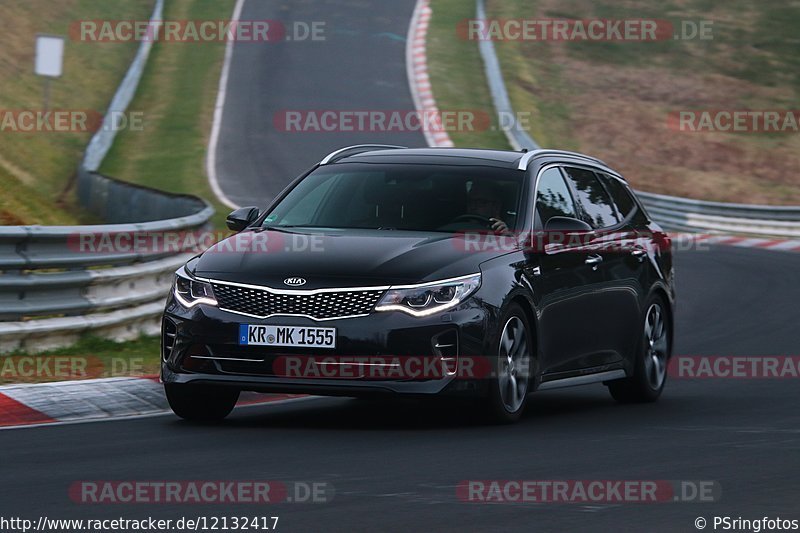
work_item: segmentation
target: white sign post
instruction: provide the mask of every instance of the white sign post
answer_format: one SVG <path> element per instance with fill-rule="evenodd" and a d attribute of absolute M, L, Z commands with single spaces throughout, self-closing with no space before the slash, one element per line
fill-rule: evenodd
<path fill-rule="evenodd" d="M 44 86 L 44 111 L 49 110 L 50 90 L 50 83 L 53 78 L 61 77 L 63 73 L 63 61 L 65 41 L 64 37 L 42 34 L 38 34 L 36 40 L 35 74 L 45 77 Z"/>

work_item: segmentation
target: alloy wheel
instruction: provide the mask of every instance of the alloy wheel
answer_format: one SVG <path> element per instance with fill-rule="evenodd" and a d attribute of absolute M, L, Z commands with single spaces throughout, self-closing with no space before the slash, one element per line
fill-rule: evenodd
<path fill-rule="evenodd" d="M 500 337 L 499 354 L 498 382 L 501 399 L 505 408 L 509 413 L 513 413 L 520 409 L 527 393 L 530 374 L 530 356 L 528 348 L 528 341 L 525 326 L 520 317 L 512 316 L 506 323 Z"/>
<path fill-rule="evenodd" d="M 660 304 L 654 302 L 648 310 L 644 327 L 645 343 L 645 351 L 644 358 L 645 374 L 650 387 L 654 390 L 660 389 L 666 376 L 668 352 L 668 334 L 663 311 Z"/>

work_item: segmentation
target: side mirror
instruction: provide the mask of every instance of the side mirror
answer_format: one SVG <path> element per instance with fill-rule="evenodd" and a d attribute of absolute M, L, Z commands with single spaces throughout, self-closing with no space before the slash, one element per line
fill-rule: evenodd
<path fill-rule="evenodd" d="M 552 232 L 569 233 L 584 233 L 591 232 L 592 228 L 586 222 L 570 217 L 557 217 L 549 218 L 545 226 L 545 232 L 548 233 Z"/>
<path fill-rule="evenodd" d="M 226 219 L 226 225 L 230 230 L 238 232 L 243 230 L 247 227 L 259 217 L 259 208 L 250 206 L 252 207 L 245 207 L 237 209 L 228 215 Z"/>
<path fill-rule="evenodd" d="M 590 225 L 583 221 L 570 217 L 561 217 L 557 216 L 549 219 L 546 223 L 543 232 L 539 232 L 532 234 L 532 241 L 528 253 L 548 253 L 554 250 L 563 248 L 566 245 L 574 246 L 579 245 L 586 239 L 591 239 L 591 235 L 592 229 Z"/>

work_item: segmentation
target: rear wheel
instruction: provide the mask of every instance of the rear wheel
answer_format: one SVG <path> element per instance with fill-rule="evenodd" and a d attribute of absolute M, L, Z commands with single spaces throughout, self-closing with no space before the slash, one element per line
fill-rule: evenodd
<path fill-rule="evenodd" d="M 671 324 L 663 300 L 659 297 L 654 297 L 647 304 L 643 328 L 643 332 L 634 367 L 634 375 L 628 378 L 608 383 L 609 391 L 614 399 L 622 403 L 655 402 L 661 394 L 666 382 L 668 361 L 671 354 Z"/>
<path fill-rule="evenodd" d="M 237 389 L 229 388 L 179 384 L 164 384 L 165 391 L 168 402 L 171 408 L 176 415 L 187 420 L 208 422 L 222 420 L 234 409 L 240 393 Z"/>
<path fill-rule="evenodd" d="M 512 303 L 501 320 L 502 327 L 497 344 L 497 363 L 495 367 L 496 372 L 489 388 L 489 416 L 494 423 L 513 423 L 520 419 L 527 403 L 527 396 L 534 378 L 531 353 L 533 344 L 526 316 L 519 305 Z"/>

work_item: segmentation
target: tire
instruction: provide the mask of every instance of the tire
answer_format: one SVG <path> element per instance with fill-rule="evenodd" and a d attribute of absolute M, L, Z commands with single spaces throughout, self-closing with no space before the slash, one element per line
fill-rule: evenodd
<path fill-rule="evenodd" d="M 176 384 L 164 384 L 165 391 L 168 402 L 173 412 L 181 418 L 192 421 L 211 422 L 223 420 L 233 410 L 239 397 L 240 391 L 236 389 L 231 388 Z"/>
<path fill-rule="evenodd" d="M 643 331 L 637 351 L 633 375 L 625 379 L 612 381 L 607 384 L 611 396 L 620 403 L 647 403 L 657 401 L 663 391 L 667 377 L 667 368 L 671 354 L 671 331 L 672 325 L 664 301 L 661 297 L 653 296 L 647 303 L 643 320 Z"/>
<path fill-rule="evenodd" d="M 512 303 L 503 314 L 500 322 L 501 326 L 496 341 L 497 363 L 495 367 L 495 374 L 491 379 L 488 393 L 487 408 L 489 421 L 498 424 L 508 424 L 516 422 L 522 417 L 526 406 L 528 393 L 532 391 L 535 382 L 534 359 L 531 355 L 534 351 L 534 341 L 527 318 L 521 307 Z"/>

